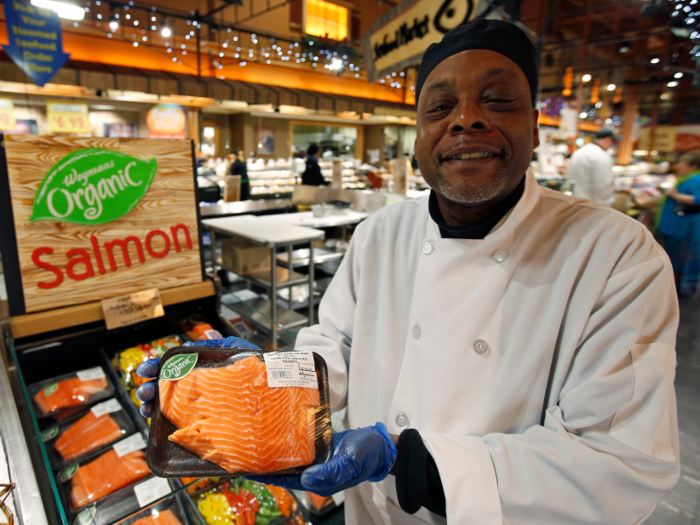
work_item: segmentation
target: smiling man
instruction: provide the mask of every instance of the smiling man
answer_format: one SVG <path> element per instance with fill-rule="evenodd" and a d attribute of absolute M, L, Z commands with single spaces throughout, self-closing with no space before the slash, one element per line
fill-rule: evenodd
<path fill-rule="evenodd" d="M 347 407 L 346 432 L 334 435 L 335 455 L 327 464 L 311 466 L 299 476 L 262 477 L 263 481 L 328 495 L 345 489 L 347 523 L 360 525 L 444 523 L 478 525 L 640 524 L 679 477 L 678 430 L 673 386 L 678 309 L 670 260 L 642 225 L 612 209 L 539 187 L 527 168 L 537 140 L 537 112 L 532 105 L 538 84 L 536 52 L 526 35 L 509 23 L 482 20 L 457 28 L 427 50 L 418 76 L 416 156 L 432 195 L 381 209 L 357 228 L 346 256 L 320 304 L 319 324 L 300 331 L 295 349 L 317 351 L 328 364 L 332 410 Z"/>

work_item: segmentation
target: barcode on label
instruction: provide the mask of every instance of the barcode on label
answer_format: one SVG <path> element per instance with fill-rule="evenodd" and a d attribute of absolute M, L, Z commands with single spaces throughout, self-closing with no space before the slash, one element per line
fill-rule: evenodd
<path fill-rule="evenodd" d="M 272 370 L 271 373 L 273 379 L 292 379 L 292 373 L 291 371 L 279 370 Z"/>

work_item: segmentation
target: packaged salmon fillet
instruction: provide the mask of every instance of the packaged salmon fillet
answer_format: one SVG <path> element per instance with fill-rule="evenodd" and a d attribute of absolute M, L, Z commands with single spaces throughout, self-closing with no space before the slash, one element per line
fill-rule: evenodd
<path fill-rule="evenodd" d="M 155 502 L 146 500 L 138 500 L 137 491 L 142 496 L 147 493 L 140 490 L 142 486 L 151 485 L 157 478 L 150 476 L 95 503 L 89 505 L 72 514 L 68 521 L 73 525 L 112 525 L 116 523 L 123 525 L 187 525 L 200 522 L 189 519 L 187 514 L 193 512 L 192 505 L 184 494 L 175 494 Z M 171 492 L 178 487 L 170 480 L 159 480 L 168 486 Z M 158 496 L 154 493 L 151 497 Z"/>
<path fill-rule="evenodd" d="M 114 395 L 114 388 L 108 380 L 102 367 L 98 367 L 82 370 L 29 385 L 28 390 L 29 394 L 32 399 L 37 418 L 60 415 L 65 412 L 73 412 L 90 406 Z"/>
<path fill-rule="evenodd" d="M 167 352 L 161 359 L 146 459 L 153 473 L 161 477 L 232 476 L 251 474 L 298 473 L 313 464 L 326 463 L 333 452 L 327 367 L 322 357 L 311 352 L 181 347 Z"/>
<path fill-rule="evenodd" d="M 152 358 L 160 357 L 166 353 L 169 349 L 182 345 L 182 339 L 177 335 L 170 335 L 147 343 L 140 344 L 122 351 L 118 353 L 115 359 L 124 384 L 127 389 L 139 386 L 148 380 L 136 375 L 136 369 L 138 365 Z"/>
<path fill-rule="evenodd" d="M 54 471 L 60 470 L 66 466 L 78 462 L 83 462 L 89 457 L 133 432 L 134 426 L 132 422 L 117 399 L 113 398 L 93 406 L 88 410 L 47 428 L 40 433 L 50 463 Z"/>
<path fill-rule="evenodd" d="M 135 433 L 115 443 L 103 452 L 84 461 L 71 464 L 57 473 L 56 478 L 60 493 L 66 510 L 72 513 L 78 512 L 83 508 L 100 501 L 117 492 L 151 475 L 145 460 L 145 449 L 146 443 L 142 434 Z"/>

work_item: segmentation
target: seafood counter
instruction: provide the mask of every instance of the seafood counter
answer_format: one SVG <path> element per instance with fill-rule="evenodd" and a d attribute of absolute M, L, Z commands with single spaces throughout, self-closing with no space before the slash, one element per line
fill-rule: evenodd
<path fill-rule="evenodd" d="M 203 299 L 172 307 L 170 315 L 113 332 L 99 327 L 51 338 L 50 342 L 40 339 L 9 341 L 10 370 L 14 373 L 14 392 L 26 421 L 17 421 L 15 428 L 21 437 L 23 425 L 27 440 L 22 442 L 30 451 L 24 453 L 30 473 L 36 475 L 33 505 L 29 507 L 18 506 L 15 523 L 78 525 L 243 525 L 303 525 L 308 515 L 306 500 L 284 489 L 260 484 L 241 478 L 217 465 L 198 459 L 221 470 L 223 475 L 213 477 L 189 476 L 172 473 L 166 478 L 154 475 L 148 447 L 160 427 L 156 419 L 146 420 L 139 413 L 140 402 L 135 395 L 136 388 L 146 380 L 135 373 L 139 364 L 151 358 L 166 356 L 168 352 L 188 350 L 180 346 L 185 342 L 218 339 L 232 334 L 230 327 L 219 317 L 215 302 Z M 285 390 L 284 402 L 296 406 L 300 417 L 293 421 L 274 418 L 274 404 L 283 399 L 266 387 L 260 390 L 261 399 L 267 399 L 271 408 L 263 422 L 273 425 L 285 425 L 302 447 L 314 449 L 314 438 L 305 427 L 316 428 L 314 419 L 306 413 L 319 411 L 324 400 L 303 395 L 302 388 Z M 263 361 L 256 356 L 234 357 L 228 365 L 250 371 L 250 378 L 259 381 L 265 373 Z M 5 417 L 8 407 L 16 411 L 15 403 L 0 403 L 0 431 L 3 437 L 9 419 Z M 235 383 L 226 395 L 235 411 L 236 388 Z M 190 448 L 203 456 L 212 450 L 194 445 Z M 325 434 L 330 433 L 330 416 L 324 412 Z M 40 497 L 49 518 L 39 516 L 42 507 L 36 504 Z M 299 464 L 310 463 L 314 459 L 307 453 Z M 240 422 L 250 417 L 245 412 L 236 416 Z M 26 508 L 32 508 L 31 518 L 20 513 Z M 262 448 L 273 442 L 260 439 Z M 213 404 L 212 414 L 222 411 Z M 200 368 L 204 373 L 215 368 Z M 203 356 L 200 365 L 207 365 Z"/>

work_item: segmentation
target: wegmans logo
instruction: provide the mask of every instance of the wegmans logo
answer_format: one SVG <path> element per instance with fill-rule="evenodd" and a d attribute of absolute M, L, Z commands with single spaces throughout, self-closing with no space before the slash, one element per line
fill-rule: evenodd
<path fill-rule="evenodd" d="M 146 162 L 121 153 L 104 149 L 90 148 L 76 151 L 66 156 L 52 168 L 42 182 L 37 192 L 30 221 L 60 221 L 83 225 L 99 225 L 119 219 L 131 211 L 143 198 L 153 181 L 158 166 L 155 157 Z"/>

